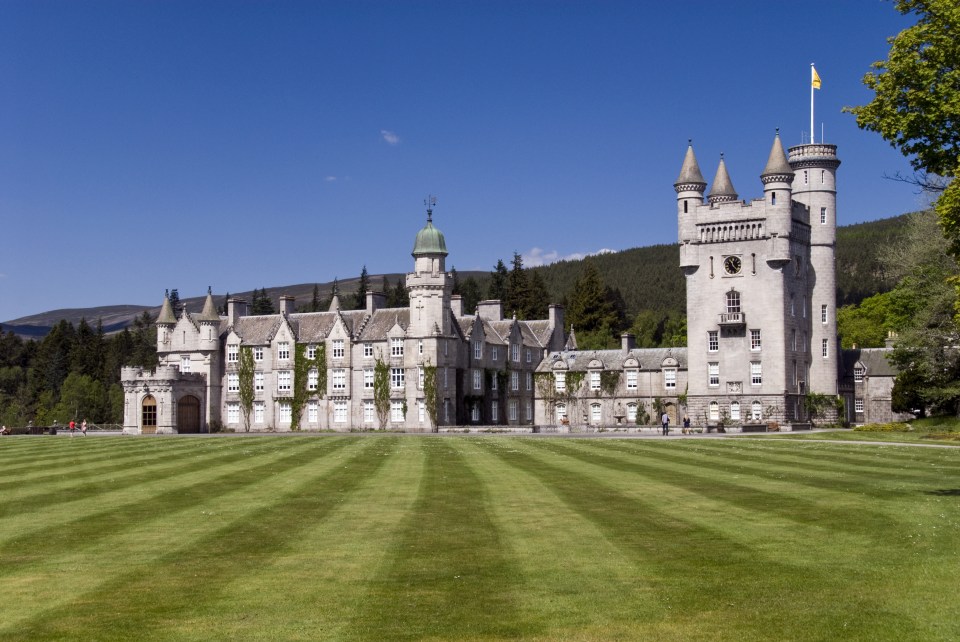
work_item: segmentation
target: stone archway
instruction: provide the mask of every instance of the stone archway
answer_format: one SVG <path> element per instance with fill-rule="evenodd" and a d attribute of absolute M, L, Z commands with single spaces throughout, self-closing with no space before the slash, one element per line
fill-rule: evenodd
<path fill-rule="evenodd" d="M 156 434 L 157 428 L 157 403 L 155 398 L 151 395 L 147 395 L 141 402 L 141 434 Z"/>
<path fill-rule="evenodd" d="M 179 400 L 177 407 L 177 432 L 181 434 L 192 434 L 199 433 L 201 425 L 200 418 L 200 401 L 197 397 L 190 395 L 186 395 Z"/>

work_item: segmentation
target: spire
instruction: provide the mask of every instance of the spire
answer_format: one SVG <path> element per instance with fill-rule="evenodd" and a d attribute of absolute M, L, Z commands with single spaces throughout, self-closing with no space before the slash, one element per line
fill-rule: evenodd
<path fill-rule="evenodd" d="M 577 350 L 577 341 L 575 335 L 574 328 L 571 324 L 570 332 L 567 338 L 564 350 L 569 351 L 573 350 Z"/>
<path fill-rule="evenodd" d="M 202 322 L 206 321 L 209 322 L 219 322 L 220 318 L 213 300 L 212 293 L 212 288 L 208 286 L 208 291 L 202 312 L 198 320 Z"/>
<path fill-rule="evenodd" d="M 160 313 L 156 321 L 157 324 L 163 324 L 176 325 L 176 319 L 169 298 L 169 291 L 164 295 L 164 299 Z"/>
<path fill-rule="evenodd" d="M 332 312 L 341 310 L 341 305 L 338 294 L 334 293 L 328 310 L 328 311 Z"/>
<path fill-rule="evenodd" d="M 792 182 L 793 178 L 793 171 L 789 164 L 780 139 L 778 127 L 776 134 L 766 165 L 761 175 L 761 179 L 764 183 L 773 182 Z"/>
<path fill-rule="evenodd" d="M 719 165 L 710 191 L 708 195 L 708 199 L 711 204 L 736 201 L 738 197 L 728 173 L 726 167 L 722 152 Z"/>
<path fill-rule="evenodd" d="M 679 177 L 674 185 L 677 192 L 684 191 L 693 191 L 702 193 L 706 187 L 706 183 L 701 172 L 694 153 L 692 145 L 692 139 L 690 139 Z"/>

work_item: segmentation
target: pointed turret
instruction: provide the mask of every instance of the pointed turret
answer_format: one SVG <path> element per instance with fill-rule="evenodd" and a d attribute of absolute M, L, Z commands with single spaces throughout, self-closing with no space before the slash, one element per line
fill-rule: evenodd
<path fill-rule="evenodd" d="M 704 179 L 696 159 L 692 145 L 692 140 L 688 140 L 688 146 L 680 173 L 679 177 L 674 185 L 675 190 L 678 194 L 683 191 L 689 191 L 698 192 L 702 195 L 706 187 L 706 182 Z"/>
<path fill-rule="evenodd" d="M 761 179 L 765 184 L 772 181 L 792 183 L 794 173 L 788 161 L 779 136 L 779 129 L 777 129 L 776 135 L 769 155 L 767 163 L 761 175 Z"/>
<path fill-rule="evenodd" d="M 328 311 L 333 312 L 341 310 L 341 305 L 338 294 L 334 293 L 332 298 Z"/>
<path fill-rule="evenodd" d="M 569 332 L 564 348 L 565 351 L 572 351 L 578 349 L 577 342 L 575 334 L 574 328 L 571 324 L 570 334 Z"/>
<path fill-rule="evenodd" d="M 176 325 L 176 318 L 171 304 L 169 299 L 169 295 L 165 294 L 160 313 L 156 321 L 156 325 Z"/>
<path fill-rule="evenodd" d="M 220 318 L 213 301 L 212 292 L 212 288 L 208 286 L 208 291 L 204 306 L 200 316 L 196 319 L 199 323 L 200 327 L 199 348 L 204 351 L 215 351 L 219 349 L 219 328 Z"/>
<path fill-rule="evenodd" d="M 709 202 L 713 204 L 736 201 L 738 197 L 738 195 L 733 186 L 725 165 L 723 154 L 721 153 L 720 161 L 708 197 Z"/>
<path fill-rule="evenodd" d="M 206 322 L 219 322 L 220 318 L 213 300 L 212 293 L 212 289 L 208 286 L 208 293 L 200 316 L 197 321 Z"/>

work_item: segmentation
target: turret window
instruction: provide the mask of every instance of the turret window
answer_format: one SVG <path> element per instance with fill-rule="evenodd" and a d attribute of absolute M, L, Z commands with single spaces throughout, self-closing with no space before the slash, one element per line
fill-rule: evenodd
<path fill-rule="evenodd" d="M 820 223 L 822 224 L 826 224 L 826 207 L 821 207 L 820 212 Z"/>
<path fill-rule="evenodd" d="M 776 192 L 771 192 L 771 203 L 772 205 L 776 205 Z"/>
<path fill-rule="evenodd" d="M 685 214 L 688 213 L 688 201 L 686 200 L 684 200 L 683 205 L 683 209 Z"/>

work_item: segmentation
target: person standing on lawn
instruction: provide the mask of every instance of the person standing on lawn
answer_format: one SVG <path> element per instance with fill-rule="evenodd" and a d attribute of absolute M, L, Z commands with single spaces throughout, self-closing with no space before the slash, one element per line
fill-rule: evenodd
<path fill-rule="evenodd" d="M 74 420 L 69 421 L 69 429 L 71 437 L 73 437 L 76 429 L 76 424 Z"/>
<path fill-rule="evenodd" d="M 665 412 L 661 416 L 662 429 L 662 433 L 664 436 L 668 435 L 669 429 L 669 415 Z"/>
<path fill-rule="evenodd" d="M 85 436 L 86 436 L 87 430 L 87 420 L 84 418 L 81 424 L 81 433 Z"/>

